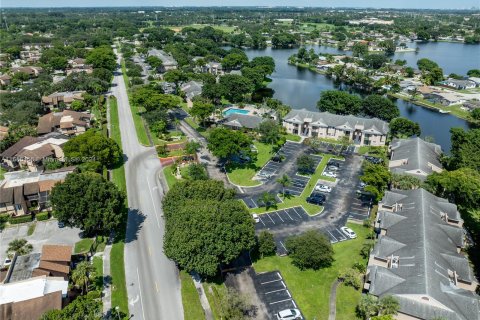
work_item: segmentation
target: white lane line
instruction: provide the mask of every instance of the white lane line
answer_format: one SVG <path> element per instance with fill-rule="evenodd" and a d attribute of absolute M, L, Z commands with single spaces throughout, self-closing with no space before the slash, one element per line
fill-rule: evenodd
<path fill-rule="evenodd" d="M 284 245 L 282 241 L 280 241 L 280 243 L 286 252 L 288 252 L 288 251 Z"/>
<path fill-rule="evenodd" d="M 148 180 L 148 178 L 146 179 L 147 181 L 149 191 L 153 206 L 154 206 L 154 214 L 156 218 L 158 227 L 160 228 L 160 225 L 157 213 L 157 208 L 156 210 L 155 202 L 153 198 L 153 195 L 151 189 L 152 191 L 150 184 Z"/>
<path fill-rule="evenodd" d="M 279 214 L 279 211 L 276 211 L 277 216 L 279 217 L 282 222 L 284 222 L 284 221 Z"/>
<path fill-rule="evenodd" d="M 281 291 L 285 291 L 286 290 L 284 287 L 283 289 L 273 290 L 275 291 L 266 292 L 265 295 L 272 293 L 273 293 Z"/>
<path fill-rule="evenodd" d="M 143 299 L 141 289 L 141 284 L 139 274 L 138 267 L 137 269 L 137 274 L 139 289 L 139 291 L 141 306 L 143 319 L 146 320 L 144 312 L 143 303 Z"/>
<path fill-rule="evenodd" d="M 266 214 L 270 219 L 271 220 L 274 225 L 275 223 L 269 214 Z"/>
<path fill-rule="evenodd" d="M 258 208 L 258 204 L 256 203 L 255 202 L 253 198 L 250 198 L 253 203 L 255 206 L 255 208 Z"/>
<path fill-rule="evenodd" d="M 291 301 L 293 299 L 290 298 L 288 299 L 282 300 L 270 303 L 270 305 L 271 305 L 287 301 Z"/>
<path fill-rule="evenodd" d="M 278 280 L 274 280 L 260 283 L 262 285 L 275 282 L 283 280 L 281 279 L 276 279 Z"/>
<path fill-rule="evenodd" d="M 283 210 L 291 220 L 294 220 L 289 214 L 287 211 L 288 210 Z"/>
<path fill-rule="evenodd" d="M 327 231 L 335 240 L 336 243 L 338 241 L 336 237 L 334 236 L 333 235 L 330 231 L 327 230 Z"/>
<path fill-rule="evenodd" d="M 265 226 L 265 224 L 262 220 L 260 216 L 259 218 L 260 222 L 264 225 L 262 226 Z"/>

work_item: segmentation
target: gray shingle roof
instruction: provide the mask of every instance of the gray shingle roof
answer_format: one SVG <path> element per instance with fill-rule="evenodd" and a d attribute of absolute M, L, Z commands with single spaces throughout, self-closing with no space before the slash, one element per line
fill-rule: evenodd
<path fill-rule="evenodd" d="M 463 246 L 463 229 L 449 224 L 442 219 L 442 212 L 456 219 L 461 219 L 455 205 L 449 204 L 445 199 L 439 198 L 423 189 L 387 192 L 381 203 L 390 205 L 399 204 L 402 209 L 393 213 L 379 211 L 380 227 L 387 230 L 385 235 L 380 235 L 371 255 L 384 259 L 394 256 L 398 257 L 398 267 L 388 268 L 375 265 L 369 266 L 370 293 L 378 296 L 391 295 L 398 299 L 401 312 L 423 319 L 431 319 L 437 317 L 455 320 L 480 320 L 480 301 L 478 296 L 472 292 L 458 287 L 450 280 L 448 270 L 455 271 L 459 279 L 467 283 L 476 281 L 466 258 L 457 252 L 457 246 Z"/>
<path fill-rule="evenodd" d="M 427 174 L 434 172 L 429 164 L 442 168 L 442 164 L 440 163 L 439 158 L 442 153 L 441 146 L 427 142 L 417 137 L 416 138 L 406 139 L 394 139 L 391 144 L 392 153 L 391 158 L 392 161 L 399 160 L 407 160 L 404 164 L 391 168 L 391 172 L 403 174 L 407 171 L 420 170 Z M 420 178 L 424 178 L 424 176 L 413 173 L 409 173 Z"/>
<path fill-rule="evenodd" d="M 192 99 L 192 98 L 201 94 L 203 85 L 201 82 L 193 81 L 189 81 L 181 86 L 181 89 L 185 94 L 188 99 Z"/>
<path fill-rule="evenodd" d="M 172 56 L 168 54 L 162 50 L 155 49 L 151 49 L 148 51 L 148 55 L 151 56 L 155 56 L 162 60 L 163 64 L 163 65 L 170 66 L 174 66 L 178 65 L 177 61 Z"/>
<path fill-rule="evenodd" d="M 223 124 L 230 127 L 242 128 L 256 129 L 259 125 L 264 119 L 260 117 L 252 115 L 248 115 L 236 113 L 230 115 L 225 118 Z"/>
<path fill-rule="evenodd" d="M 310 121 L 312 125 L 316 126 L 331 127 L 335 127 L 339 129 L 353 129 L 357 126 L 365 133 L 386 135 L 389 130 L 388 123 L 377 118 L 366 118 L 349 115 L 338 115 L 327 112 L 314 112 L 303 109 L 290 111 L 285 117 L 284 120 L 286 122 L 302 124 L 306 120 Z"/>

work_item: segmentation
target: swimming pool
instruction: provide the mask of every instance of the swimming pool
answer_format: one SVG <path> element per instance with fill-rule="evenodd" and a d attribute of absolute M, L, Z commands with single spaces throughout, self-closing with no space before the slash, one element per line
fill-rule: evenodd
<path fill-rule="evenodd" d="M 244 114 L 248 114 L 251 112 L 243 109 L 231 108 L 224 111 L 223 110 L 223 115 L 226 116 L 227 116 L 231 115 L 235 113 Z"/>

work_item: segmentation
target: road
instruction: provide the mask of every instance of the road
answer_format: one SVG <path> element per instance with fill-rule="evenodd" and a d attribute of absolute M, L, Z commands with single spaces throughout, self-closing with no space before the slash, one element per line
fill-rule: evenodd
<path fill-rule="evenodd" d="M 120 69 L 115 72 L 111 93 L 117 97 L 123 153 L 126 159 L 125 166 L 129 210 L 127 226 L 125 249 L 125 270 L 130 312 L 137 319 L 147 320 L 166 319 L 172 320 L 183 319 L 183 311 L 178 270 L 173 262 L 164 255 L 163 248 L 164 223 L 161 202 L 164 192 L 159 179 L 159 174 L 162 169 L 154 148 L 142 146 L 138 141 L 129 103 L 125 84 Z"/>

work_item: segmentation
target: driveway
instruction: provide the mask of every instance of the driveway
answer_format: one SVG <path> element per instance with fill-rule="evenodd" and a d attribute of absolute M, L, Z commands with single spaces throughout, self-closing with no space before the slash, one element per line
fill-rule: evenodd
<path fill-rule="evenodd" d="M 81 239 L 80 236 L 80 230 L 76 228 L 68 228 L 70 227 L 59 228 L 56 220 L 50 220 L 46 221 L 40 221 L 36 223 L 36 227 L 34 232 L 31 236 L 27 236 L 28 228 L 28 224 L 24 224 L 5 228 L 0 234 L 0 262 L 6 257 L 6 252 L 9 242 L 15 239 L 24 238 L 31 244 L 32 244 L 34 248 L 33 252 L 41 252 L 41 249 L 44 244 L 73 245 Z"/>

